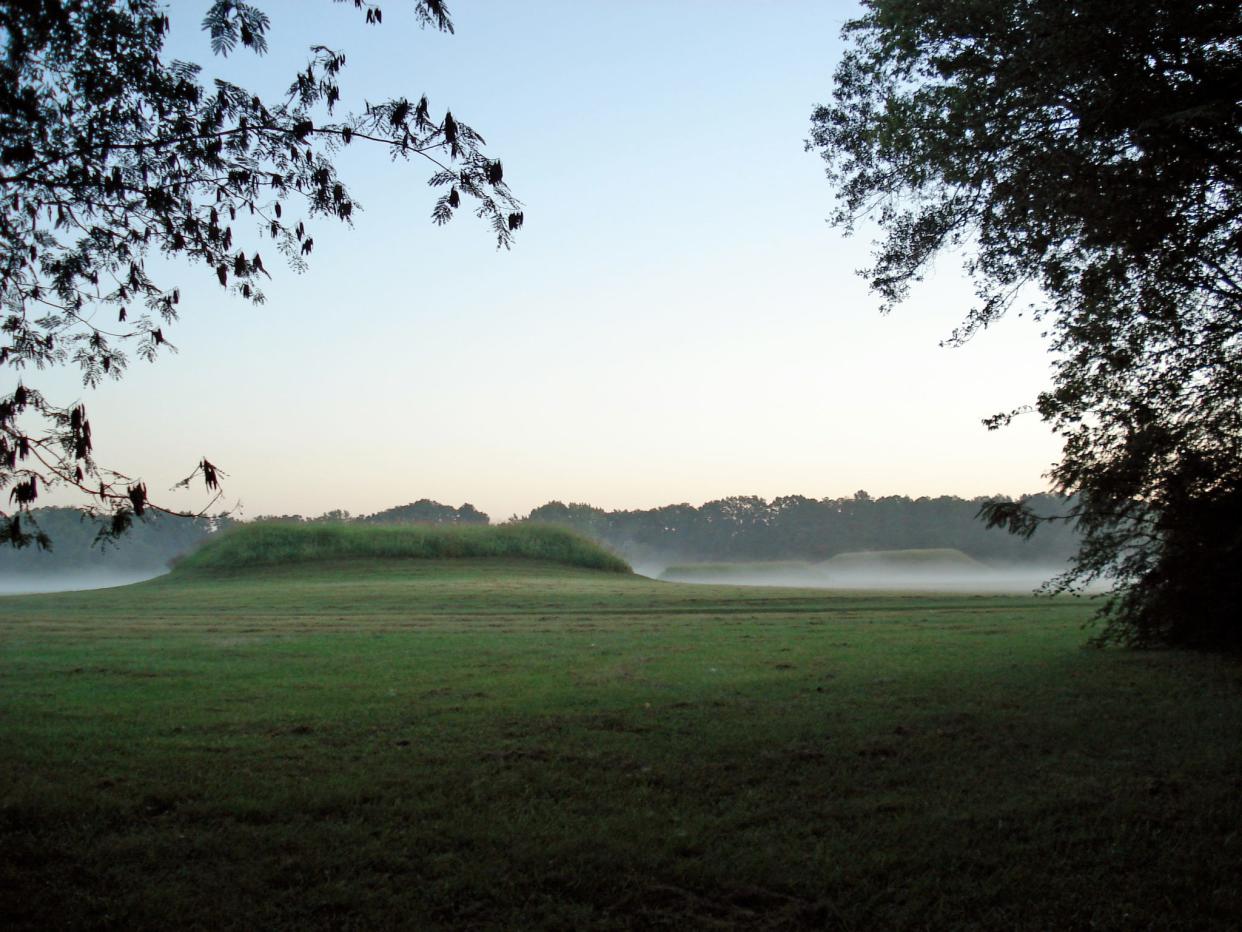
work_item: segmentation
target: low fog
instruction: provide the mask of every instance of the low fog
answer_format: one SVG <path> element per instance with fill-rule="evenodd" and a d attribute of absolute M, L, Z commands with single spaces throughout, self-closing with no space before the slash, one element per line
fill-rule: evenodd
<path fill-rule="evenodd" d="M 1025 593 L 1033 591 L 1062 571 L 1062 567 L 1014 567 L 996 571 L 964 572 L 865 571 L 861 570 L 829 574 L 785 571 L 772 573 L 763 572 L 711 575 L 692 578 L 664 575 L 662 579 L 700 584 L 718 584 L 839 589 L 898 590 L 1008 593 Z"/>
<path fill-rule="evenodd" d="M 163 575 L 164 571 L 159 572 L 147 571 L 143 572 L 93 571 L 47 575 L 15 576 L 0 576 L 0 595 L 10 595 L 44 593 L 98 589 L 127 585 Z"/>
<path fill-rule="evenodd" d="M 997 593 L 1030 593 L 1065 570 L 1065 564 L 985 564 L 960 555 L 954 560 L 910 564 L 886 560 L 879 553 L 872 558 L 860 554 L 817 563 L 796 564 L 786 563 L 681 563 L 663 565 L 652 563 L 636 566 L 636 572 L 661 580 L 696 584 L 839 589 Z"/>

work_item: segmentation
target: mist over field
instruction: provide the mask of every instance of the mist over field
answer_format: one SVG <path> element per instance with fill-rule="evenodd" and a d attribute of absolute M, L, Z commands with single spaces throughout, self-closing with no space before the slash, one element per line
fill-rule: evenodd
<path fill-rule="evenodd" d="M 1066 563 L 1053 560 L 985 562 L 953 548 L 915 548 L 911 549 L 846 552 L 821 561 L 680 561 L 662 566 L 647 564 L 639 570 L 662 580 L 691 583 L 799 587 L 823 589 L 901 590 L 959 592 L 1030 593 L 1063 571 Z"/>
<path fill-rule="evenodd" d="M 1064 565 L 1028 565 L 982 566 L 978 568 L 945 567 L 926 568 L 867 566 L 843 567 L 827 570 L 815 565 L 766 567 L 754 564 L 744 564 L 728 567 L 647 564 L 634 567 L 636 572 L 654 579 L 699 584 L 780 587 L 851 590 L 891 590 L 999 593 L 1031 593 L 1063 571 Z"/>
<path fill-rule="evenodd" d="M 128 585 L 163 575 L 167 569 L 149 569 L 138 571 L 71 571 L 25 576 L 0 576 L 0 595 L 16 595 L 100 589 Z"/>
<path fill-rule="evenodd" d="M 683 503 L 642 510 L 608 511 L 581 503 L 550 502 L 498 526 L 511 528 L 553 526 L 575 531 L 622 558 L 644 576 L 671 581 L 749 586 L 784 586 L 837 589 L 1028 593 L 1064 570 L 1078 540 L 1065 524 L 1042 529 L 1031 541 L 986 527 L 977 517 L 983 499 L 883 497 L 877 499 L 861 492 L 839 499 L 731 497 L 694 506 Z M 53 540 L 52 550 L 29 549 L 0 551 L 0 595 L 120 586 L 163 574 L 171 564 L 220 534 L 243 523 L 228 519 L 193 519 L 162 516 L 140 522 L 118 542 L 102 543 L 97 539 L 99 525 L 70 508 L 44 508 L 32 514 Z M 260 516 L 245 525 L 284 524 L 310 527 L 489 526 L 491 518 L 466 502 L 457 507 L 423 499 L 364 516 L 337 509 L 312 518 L 298 515 Z M 1047 496 L 1033 500 L 1045 511 L 1054 511 L 1061 503 Z"/>
<path fill-rule="evenodd" d="M 49 547 L 32 546 L 0 548 L 0 595 L 86 590 L 123 586 L 168 573 L 172 562 L 230 524 L 226 519 L 192 518 L 150 513 L 137 521 L 124 535 L 115 540 L 102 539 L 100 533 L 107 523 L 70 507 L 47 507 L 32 510 L 29 517 L 32 526 L 45 533 L 49 539 Z"/>

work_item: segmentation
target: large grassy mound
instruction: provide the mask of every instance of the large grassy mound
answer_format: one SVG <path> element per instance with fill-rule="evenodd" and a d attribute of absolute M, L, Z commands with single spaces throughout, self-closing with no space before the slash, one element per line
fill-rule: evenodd
<path fill-rule="evenodd" d="M 588 539 L 562 528 L 541 525 L 487 526 L 363 526 L 340 524 L 299 524 L 265 523 L 239 527 L 211 540 L 179 562 L 174 572 L 213 571 L 323 561 L 395 559 L 460 559 L 483 558 L 529 559 L 619 573 L 632 572 L 626 562 Z"/>

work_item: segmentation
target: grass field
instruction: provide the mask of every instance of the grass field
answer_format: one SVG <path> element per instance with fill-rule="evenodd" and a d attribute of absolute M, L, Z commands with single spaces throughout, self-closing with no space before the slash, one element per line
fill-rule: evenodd
<path fill-rule="evenodd" d="M 122 589 L 0 599 L 0 927 L 11 928 L 680 928 L 1229 929 L 1242 917 L 1242 672 L 1237 661 L 1189 654 L 1083 650 L 1084 603 L 1023 597 L 855 593 L 681 585 L 527 560 L 322 562 L 173 575 Z"/>

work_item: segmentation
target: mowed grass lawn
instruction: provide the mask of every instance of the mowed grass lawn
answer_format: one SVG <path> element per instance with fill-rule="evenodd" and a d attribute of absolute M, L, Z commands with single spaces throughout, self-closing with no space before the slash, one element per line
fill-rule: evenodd
<path fill-rule="evenodd" d="M 230 574 L 186 573 L 116 590 L 0 599 L 0 919 L 5 928 L 853 928 L 1234 929 L 1242 918 L 1242 672 L 1239 661 L 1185 653 L 1083 649 L 1088 608 L 1082 601 L 691 586 L 523 561 L 390 561 L 274 567 Z"/>

